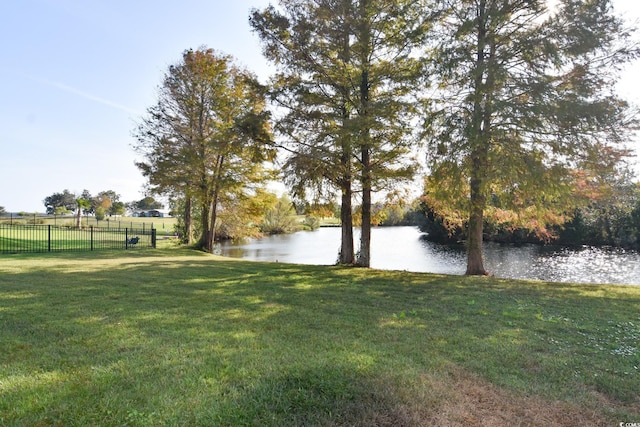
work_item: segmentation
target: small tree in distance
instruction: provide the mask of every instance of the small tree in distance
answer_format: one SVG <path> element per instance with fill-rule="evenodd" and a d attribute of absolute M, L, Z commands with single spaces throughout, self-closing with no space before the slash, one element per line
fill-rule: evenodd
<path fill-rule="evenodd" d="M 132 204 L 132 208 L 139 210 L 148 210 L 161 209 L 163 208 L 163 204 L 155 200 L 152 196 L 147 196 L 142 199 Z"/>
<path fill-rule="evenodd" d="M 96 220 L 100 221 L 105 219 L 106 215 L 106 211 L 104 207 L 100 206 L 98 206 L 95 210 L 95 216 Z"/>
<path fill-rule="evenodd" d="M 82 198 L 77 198 L 79 199 L 76 199 L 77 206 L 76 211 L 76 225 L 79 230 L 82 226 L 81 219 L 83 210 L 88 209 L 91 207 L 91 200 L 86 199 Z"/>
<path fill-rule="evenodd" d="M 71 213 L 71 211 L 64 206 L 60 206 L 55 208 L 54 213 L 56 215 L 67 215 Z"/>
<path fill-rule="evenodd" d="M 61 207 L 65 208 L 70 211 L 74 211 L 77 207 L 76 196 L 68 190 L 66 189 L 61 193 L 55 193 L 47 197 L 42 201 L 45 206 L 47 214 L 54 214 L 56 209 L 57 208 Z"/>

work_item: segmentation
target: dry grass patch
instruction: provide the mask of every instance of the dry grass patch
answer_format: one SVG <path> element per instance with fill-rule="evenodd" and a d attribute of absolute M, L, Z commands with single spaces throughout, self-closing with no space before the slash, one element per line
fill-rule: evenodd
<path fill-rule="evenodd" d="M 547 400 L 537 396 L 522 397 L 499 387 L 459 367 L 449 367 L 444 378 L 442 372 L 422 375 L 410 388 L 404 388 L 395 384 L 370 384 L 371 389 L 362 393 L 350 408 L 346 408 L 339 419 L 326 419 L 317 425 L 340 427 L 352 426 L 367 427 L 459 427 L 480 426 L 503 427 L 523 426 L 536 427 L 609 426 L 618 425 L 620 421 L 613 421 L 602 412 L 564 402 Z M 610 401 L 603 409 L 611 405 Z"/>
<path fill-rule="evenodd" d="M 453 369 L 450 376 L 451 382 L 435 385 L 446 390 L 447 397 L 427 418 L 421 421 L 420 426 L 460 427 L 477 426 L 512 427 L 517 426 L 565 427 L 574 426 L 608 426 L 615 425 L 602 414 L 563 402 L 550 401 L 537 397 L 521 397 L 500 388 L 472 374 L 461 369 Z"/>

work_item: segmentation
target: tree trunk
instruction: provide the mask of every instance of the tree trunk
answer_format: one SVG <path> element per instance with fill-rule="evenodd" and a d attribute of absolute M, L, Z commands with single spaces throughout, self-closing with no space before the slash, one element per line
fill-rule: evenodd
<path fill-rule="evenodd" d="M 215 229 L 217 218 L 217 209 L 218 201 L 221 189 L 222 172 L 225 161 L 225 155 L 218 155 L 216 158 L 214 183 L 213 184 L 213 190 L 210 201 L 209 210 L 207 217 L 208 229 L 206 234 L 205 247 L 208 252 L 212 253 L 214 249 L 215 237 Z"/>
<path fill-rule="evenodd" d="M 220 186 L 216 185 L 213 196 L 213 198 L 210 209 L 210 218 L 209 225 L 210 229 L 207 235 L 206 250 L 212 254 L 214 250 L 215 240 L 215 233 L 217 218 L 217 208 L 219 193 L 219 187 Z"/>
<path fill-rule="evenodd" d="M 353 230 L 352 207 L 352 198 L 351 183 L 350 181 L 342 188 L 341 217 L 341 247 L 339 257 L 339 264 L 351 265 L 354 264 L 354 243 Z"/>
<path fill-rule="evenodd" d="M 355 261 L 354 245 L 353 226 L 352 201 L 352 145 L 351 136 L 346 132 L 348 122 L 350 118 L 350 113 L 345 102 L 342 106 L 342 127 L 340 163 L 342 175 L 339 179 L 342 193 L 341 206 L 341 245 L 339 257 L 339 264 L 348 265 L 353 265 Z M 347 55 L 348 47 L 348 38 L 347 36 L 344 48 L 344 55 Z M 343 89 L 345 93 L 348 91 Z"/>
<path fill-rule="evenodd" d="M 485 199 L 481 189 L 481 178 L 474 176 L 471 180 L 470 215 L 468 229 L 467 256 L 468 254 L 466 275 L 486 275 L 488 274 L 484 267 L 483 260 L 483 218 Z"/>
<path fill-rule="evenodd" d="M 362 149 L 362 183 L 363 187 L 362 192 L 362 212 L 361 233 L 360 250 L 358 256 L 357 265 L 363 267 L 370 267 L 371 230 L 371 189 L 370 166 L 370 154 L 368 146 L 364 146 Z"/>
<path fill-rule="evenodd" d="M 184 210 L 184 219 L 185 235 L 183 239 L 187 245 L 191 245 L 193 242 L 193 221 L 192 217 L 193 203 L 193 199 L 187 195 Z"/>
<path fill-rule="evenodd" d="M 470 137 L 472 149 L 471 156 L 470 187 L 470 206 L 468 230 L 467 253 L 468 254 L 466 275 L 487 275 L 483 262 L 483 220 L 486 201 L 484 181 L 488 162 L 488 154 L 490 119 L 490 101 L 484 97 L 488 85 L 484 80 L 488 73 L 485 55 L 485 48 L 487 44 L 486 13 L 486 0 L 480 0 L 478 12 L 477 46 L 474 82 L 474 102 Z"/>
<path fill-rule="evenodd" d="M 359 141 L 361 154 L 362 212 L 360 249 L 358 256 L 357 264 L 362 267 L 370 267 L 371 221 L 371 169 L 370 108 L 370 84 L 369 73 L 371 57 L 371 30 L 368 12 L 369 2 L 365 0 L 360 0 L 359 9 L 361 24 L 360 41 L 361 45 L 360 60 L 361 71 L 360 88 L 360 106 L 359 110 L 360 122 L 360 137 Z"/>
<path fill-rule="evenodd" d="M 215 239 L 215 227 L 217 216 L 216 201 L 217 197 L 214 196 L 214 199 L 211 204 L 210 208 L 210 212 L 209 229 L 206 235 L 205 248 L 208 253 L 213 253 L 214 249 Z"/>
<path fill-rule="evenodd" d="M 202 202 L 201 209 L 201 218 L 200 216 L 201 229 L 202 231 L 198 242 L 197 247 L 201 249 L 208 250 L 207 244 L 209 239 L 209 233 L 210 229 L 209 225 L 210 217 L 210 209 L 211 203 L 208 199 Z"/>

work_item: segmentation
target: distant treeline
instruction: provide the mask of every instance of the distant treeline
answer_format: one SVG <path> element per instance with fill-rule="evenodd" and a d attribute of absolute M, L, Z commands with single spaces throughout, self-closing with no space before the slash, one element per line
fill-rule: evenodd
<path fill-rule="evenodd" d="M 564 225 L 551 227 L 545 235 L 541 236 L 522 228 L 514 228 L 506 224 L 500 224 L 490 219 L 485 219 L 484 232 L 484 240 L 505 243 L 526 243 L 555 244 L 573 246 L 577 245 L 610 246 L 640 250 L 640 200 L 637 189 L 634 197 L 607 201 L 606 203 L 597 203 L 575 210 Z M 435 215 L 432 209 L 423 202 L 420 207 L 423 214 L 420 218 L 419 228 L 426 233 L 429 240 L 441 243 L 451 243 L 466 240 L 466 230 L 462 227 L 446 228 L 442 219 Z"/>

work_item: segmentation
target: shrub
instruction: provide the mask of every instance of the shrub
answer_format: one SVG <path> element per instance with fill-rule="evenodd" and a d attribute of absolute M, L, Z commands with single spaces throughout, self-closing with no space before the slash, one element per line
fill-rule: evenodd
<path fill-rule="evenodd" d="M 310 230 L 315 230 L 319 228 L 320 226 L 320 220 L 318 217 L 311 215 L 306 215 L 304 220 L 302 224 L 305 229 Z"/>
<path fill-rule="evenodd" d="M 294 232 L 300 227 L 296 219 L 294 207 L 288 197 L 284 196 L 279 199 L 275 206 L 269 210 L 265 216 L 260 228 L 263 233 L 270 234 L 285 234 Z"/>
<path fill-rule="evenodd" d="M 98 206 L 95 210 L 95 216 L 96 220 L 104 220 L 106 215 L 106 211 L 104 207 L 100 206 Z"/>

